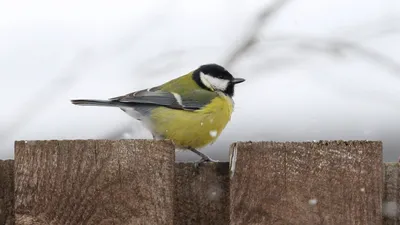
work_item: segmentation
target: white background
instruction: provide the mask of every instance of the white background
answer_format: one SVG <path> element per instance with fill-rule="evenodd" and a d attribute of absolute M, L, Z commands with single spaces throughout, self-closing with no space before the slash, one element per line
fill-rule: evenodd
<path fill-rule="evenodd" d="M 203 150 L 214 159 L 227 160 L 229 144 L 235 141 L 260 140 L 293 141 L 329 139 L 363 139 L 384 141 L 384 157 L 386 161 L 396 161 L 400 153 L 399 133 L 400 129 L 400 0 L 299 0 L 289 1 L 262 22 L 262 26 L 254 28 L 260 12 L 275 2 L 257 0 L 245 1 L 219 0 L 185 1 L 181 0 L 161 1 L 110 1 L 88 0 L 52 1 L 38 0 L 32 1 L 0 0 L 0 93 L 2 97 L 0 116 L 0 159 L 13 158 L 13 144 L 15 140 L 38 139 L 135 138 L 151 138 L 150 134 L 136 121 L 115 108 L 79 107 L 70 104 L 69 100 L 73 98 L 107 98 L 124 94 L 139 89 L 154 86 L 186 73 L 205 63 L 215 62 L 223 64 L 236 48 L 244 43 L 250 35 L 257 42 L 250 48 L 245 50 L 228 68 L 234 76 L 246 78 L 246 82 L 237 86 L 235 98 L 236 108 L 231 121 L 216 143 Z M 191 153 L 178 153 L 177 160 L 194 160 L 198 158 Z M 259 32 L 253 37 L 250 33 L 255 30 Z"/>

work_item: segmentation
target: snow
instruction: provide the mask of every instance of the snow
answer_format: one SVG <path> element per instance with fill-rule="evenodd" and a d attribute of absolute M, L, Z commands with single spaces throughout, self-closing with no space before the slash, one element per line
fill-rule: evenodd
<path fill-rule="evenodd" d="M 216 130 L 211 130 L 209 133 L 211 137 L 216 137 L 218 133 L 217 132 Z"/>
<path fill-rule="evenodd" d="M 310 199 L 309 201 L 309 205 L 316 205 L 317 203 L 317 199 Z"/>

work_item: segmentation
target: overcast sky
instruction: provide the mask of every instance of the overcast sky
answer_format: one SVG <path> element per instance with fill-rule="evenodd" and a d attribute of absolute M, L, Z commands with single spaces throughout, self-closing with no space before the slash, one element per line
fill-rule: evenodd
<path fill-rule="evenodd" d="M 0 2 L 0 93 L 3 97 L 3 106 L 0 112 L 0 159 L 13 158 L 13 140 L 38 139 L 78 139 L 111 137 L 138 138 L 152 137 L 139 123 L 115 108 L 78 107 L 69 103 L 70 98 L 106 98 L 157 85 L 188 72 L 202 64 L 211 62 L 222 63 L 233 50 L 243 42 L 261 9 L 273 2 L 260 0 L 242 1 L 219 0 L 193 1 L 174 0 L 168 1 L 66 1 L 60 2 L 40 0 L 32 1 L 17 1 L 5 0 Z M 227 160 L 229 144 L 237 140 L 296 141 L 327 139 L 358 139 L 383 140 L 385 161 L 395 161 L 400 153 L 400 144 L 397 139 L 400 131 L 400 44 L 400 2 L 396 0 L 296 0 L 287 3 L 264 24 L 257 38 L 257 43 L 228 68 L 235 76 L 246 78 L 246 82 L 237 87 L 235 99 L 236 107 L 231 121 L 215 144 L 205 149 L 205 153 L 216 159 Z M 188 153 L 179 153 L 178 160 L 197 159 L 195 155 Z"/>

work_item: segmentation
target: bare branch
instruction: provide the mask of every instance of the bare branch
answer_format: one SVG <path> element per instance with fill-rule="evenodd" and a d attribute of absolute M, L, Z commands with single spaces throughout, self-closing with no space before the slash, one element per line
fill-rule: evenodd
<path fill-rule="evenodd" d="M 369 60 L 377 65 L 389 70 L 400 77 L 400 61 L 397 61 L 386 55 L 372 48 L 363 45 L 357 42 L 343 38 L 318 38 L 310 36 L 304 36 L 285 34 L 287 35 L 276 35 L 273 37 L 267 38 L 258 42 L 259 45 L 268 44 L 268 49 L 275 48 L 283 49 L 283 47 L 290 48 L 295 48 L 310 52 L 311 51 L 326 54 L 335 57 L 343 57 L 345 54 L 354 53 L 361 57 Z M 310 58 L 301 57 L 293 60 L 298 60 L 303 61 Z M 258 56 L 258 58 L 265 58 L 265 56 L 262 57 Z M 260 48 L 267 46 L 259 46 Z M 275 54 L 273 58 L 277 58 Z M 289 57 L 287 54 L 285 58 Z M 268 60 L 274 60 L 269 58 Z M 280 64 L 283 66 L 286 64 Z"/>
<path fill-rule="evenodd" d="M 376 64 L 392 71 L 396 75 L 400 76 L 400 63 L 380 52 L 357 43 L 350 41 L 342 39 L 321 39 L 309 38 L 311 39 L 300 40 L 297 44 L 302 46 L 305 50 L 305 47 L 309 49 L 317 50 L 321 52 L 336 56 L 340 56 L 346 51 L 355 53 L 364 58 L 367 59 Z"/>
<path fill-rule="evenodd" d="M 285 36 L 278 39 L 274 38 L 274 43 L 273 47 L 282 48 L 282 45 L 290 48 L 293 47 L 300 49 L 303 51 L 326 54 L 326 55 L 341 58 L 346 55 L 354 55 L 363 58 L 376 65 L 388 70 L 398 78 L 400 77 L 400 63 L 388 56 L 378 51 L 355 42 L 343 39 L 336 39 L 292 36 Z M 359 99 L 368 100 L 369 102 L 374 101 L 378 104 L 383 104 L 397 108 L 399 101 L 399 99 L 391 94 L 387 94 L 383 92 L 372 92 L 374 91 L 363 92 L 361 96 L 357 91 L 347 91 L 345 88 L 337 87 L 335 89 L 340 90 L 337 94 L 345 94 L 347 98 L 351 97 L 355 97 Z M 309 57 L 291 58 L 297 63 L 312 59 L 311 58 L 309 53 Z M 335 87 L 335 82 L 321 82 L 321 84 Z M 274 64 L 275 67 L 283 67 L 289 63 Z M 274 55 L 274 59 L 279 59 L 279 56 Z M 303 55 L 306 53 L 302 52 L 298 55 Z M 284 59 L 289 59 L 287 54 Z M 259 65 L 265 67 L 265 61 L 264 64 Z M 268 61 L 273 61 L 269 57 Z M 258 57 L 262 59 L 266 57 Z"/>
<path fill-rule="evenodd" d="M 359 44 L 346 42 L 344 41 L 335 41 L 331 44 L 337 48 L 343 48 L 351 50 L 355 53 L 356 53 L 363 57 L 371 60 L 379 65 L 380 65 L 389 69 L 393 72 L 398 75 L 400 75 L 400 63 L 395 61 L 395 60 L 377 51 L 370 48 L 368 48 Z"/>
<path fill-rule="evenodd" d="M 246 32 L 244 37 L 242 43 L 233 49 L 232 53 L 229 54 L 224 61 L 223 65 L 229 68 L 246 52 L 256 43 L 258 36 L 267 20 L 268 19 L 272 19 L 273 16 L 277 14 L 277 12 L 290 0 L 277 0 L 271 5 L 269 5 L 262 9 L 255 19 L 248 32 Z"/>

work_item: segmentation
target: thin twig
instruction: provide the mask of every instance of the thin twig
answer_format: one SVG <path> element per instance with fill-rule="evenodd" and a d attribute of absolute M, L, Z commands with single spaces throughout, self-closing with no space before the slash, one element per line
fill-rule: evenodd
<path fill-rule="evenodd" d="M 367 59 L 376 64 L 392 71 L 396 76 L 400 76 L 400 61 L 397 61 L 386 55 L 385 54 L 356 42 L 354 41 L 343 38 L 317 38 L 310 36 L 288 35 L 281 35 L 259 41 L 259 45 L 260 44 L 272 43 L 269 47 L 282 48 L 282 46 L 300 48 L 300 49 L 310 51 L 310 50 L 337 57 L 339 56 L 343 56 L 346 51 L 350 53 L 355 53 L 364 58 Z"/>
<path fill-rule="evenodd" d="M 232 53 L 228 54 L 228 55 L 224 61 L 223 65 L 228 68 L 233 66 L 234 63 L 246 52 L 256 43 L 258 36 L 268 19 L 272 19 L 277 13 L 289 0 L 277 0 L 271 5 L 269 5 L 262 9 L 256 17 L 254 21 L 251 25 L 249 31 L 245 33 L 243 40 L 240 44 L 233 49 Z"/>
<path fill-rule="evenodd" d="M 343 39 L 317 39 L 313 38 L 311 39 L 307 39 L 299 41 L 298 45 L 306 46 L 310 49 L 317 49 L 322 52 L 324 52 L 336 56 L 345 51 L 347 51 L 355 53 L 362 57 L 363 57 L 378 65 L 390 70 L 396 75 L 400 75 L 400 63 L 380 52 L 357 43 Z M 323 48 L 318 48 L 318 44 L 323 46 Z"/>

